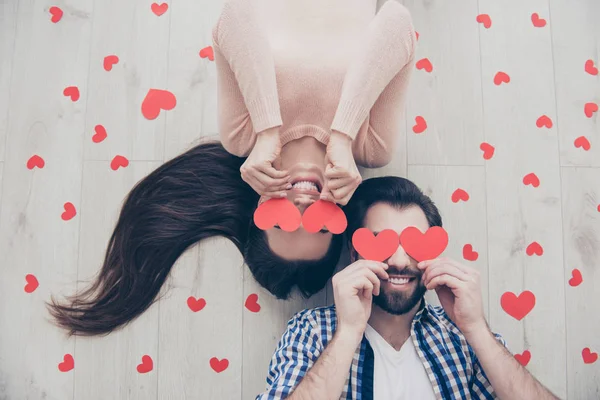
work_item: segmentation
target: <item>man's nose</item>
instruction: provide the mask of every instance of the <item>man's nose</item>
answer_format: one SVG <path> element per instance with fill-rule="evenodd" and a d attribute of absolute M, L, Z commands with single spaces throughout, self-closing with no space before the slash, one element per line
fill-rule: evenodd
<path fill-rule="evenodd" d="M 400 244 L 394 254 L 388 258 L 387 263 L 390 267 L 394 267 L 397 269 L 402 269 L 410 265 L 411 261 L 409 256 Z"/>

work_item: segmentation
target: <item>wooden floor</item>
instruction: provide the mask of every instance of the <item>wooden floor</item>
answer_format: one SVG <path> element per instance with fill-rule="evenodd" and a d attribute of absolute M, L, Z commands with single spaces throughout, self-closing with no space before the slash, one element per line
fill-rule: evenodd
<path fill-rule="evenodd" d="M 220 12 L 221 0 L 168 0 L 168 10 L 158 17 L 151 9 L 152 0 L 80 0 L 76 1 L 2 0 L 0 12 L 0 399 L 31 399 L 251 399 L 263 388 L 268 362 L 289 317 L 300 309 L 333 301 L 327 290 L 307 301 L 277 302 L 254 282 L 233 244 L 223 239 L 210 240 L 188 251 L 179 261 L 163 291 L 167 296 L 127 328 L 103 338 L 67 338 L 49 322 L 44 303 L 52 295 L 72 294 L 77 280 L 87 280 L 97 272 L 122 199 L 135 182 L 201 137 L 217 134 L 215 65 L 199 52 L 211 43 L 211 27 Z M 600 102 L 600 76 L 593 70 L 600 65 L 600 3 L 596 0 L 462 0 L 405 0 L 420 35 L 417 60 L 429 59 L 431 72 L 420 62 L 411 86 L 401 147 L 392 164 L 380 171 L 365 171 L 365 176 L 392 174 L 410 177 L 439 204 L 451 241 L 447 254 L 483 271 L 485 308 L 492 329 L 504 335 L 512 352 L 529 361 L 527 368 L 562 399 L 600 399 L 600 361 L 592 362 L 600 348 L 600 112 L 592 112 Z M 139 106 L 150 88 L 171 90 L 177 97 L 177 107 L 150 121 L 143 117 Z M 501 300 L 528 291 L 535 294 L 535 307 L 520 321 L 502 309 Z M 202 311 L 192 312 L 186 303 L 190 295 L 207 301 Z M 111 170 L 110 163 L 117 154 L 129 159 L 129 167 Z M 136 370 L 145 354 L 153 360 L 153 370 L 143 374 Z M 81 96 L 76 102 L 63 95 L 64 88 L 78 86 Z M 74 368 L 64 373 L 58 369 L 66 354 L 74 358 Z M 73 203 L 77 214 L 66 222 L 62 217 L 65 203 Z M 117 54 L 119 61 L 108 73 L 103 66 L 104 57 Z M 468 244 L 478 253 L 476 261 L 464 260 L 463 247 Z M 30 294 L 24 289 L 29 273 L 40 283 Z M 52 23 L 51 6 L 63 10 L 61 21 Z M 452 201 L 456 189 L 467 191 L 468 200 Z M 416 135 L 416 116 L 425 120 L 427 129 Z M 530 173 L 539 178 L 539 185 L 523 184 Z M 244 306 L 257 295 L 260 311 Z M 44 160 L 44 168 L 33 167 L 35 154 Z M 544 254 L 529 256 L 537 242 Z M 574 270 L 581 272 L 582 283 L 571 277 Z M 108 137 L 97 144 L 103 129 Z"/>

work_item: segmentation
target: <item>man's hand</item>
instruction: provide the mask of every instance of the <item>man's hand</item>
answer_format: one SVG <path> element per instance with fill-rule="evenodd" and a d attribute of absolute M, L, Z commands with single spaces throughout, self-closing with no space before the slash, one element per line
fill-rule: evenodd
<path fill-rule="evenodd" d="M 419 262 L 418 268 L 424 270 L 422 280 L 427 289 L 435 290 L 445 311 L 465 336 L 482 329 L 488 330 L 483 310 L 479 271 L 473 268 L 464 266 L 455 261 L 445 258 Z"/>
<path fill-rule="evenodd" d="M 388 279 L 387 269 L 388 265 L 383 263 L 365 260 L 359 260 L 337 273 L 332 279 L 333 290 L 337 316 L 338 320 L 338 330 L 344 332 L 349 332 L 357 337 L 362 337 L 371 313 L 373 295 L 378 295 L 380 291 L 380 279 Z"/>
<path fill-rule="evenodd" d="M 352 139 L 348 136 L 339 132 L 333 131 L 327 146 L 327 166 L 325 172 L 325 177 L 327 181 L 322 191 L 321 199 L 335 202 L 341 205 L 346 205 L 349 201 L 358 186 L 362 181 L 361 177 L 355 162 L 352 149 Z"/>
<path fill-rule="evenodd" d="M 257 140 L 250 154 L 240 169 L 242 179 L 247 183 L 261 196 L 282 198 L 287 196 L 286 190 L 291 188 L 289 180 L 289 175 L 287 171 L 278 171 L 272 165 L 275 159 L 280 156 L 281 146 L 279 135 L 279 128 L 273 128 L 257 134 Z"/>

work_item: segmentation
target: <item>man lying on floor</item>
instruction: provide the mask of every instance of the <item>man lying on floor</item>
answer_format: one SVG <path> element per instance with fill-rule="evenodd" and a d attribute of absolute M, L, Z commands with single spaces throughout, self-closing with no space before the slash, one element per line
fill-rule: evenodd
<path fill-rule="evenodd" d="M 351 247 L 351 264 L 333 276 L 334 306 L 303 310 L 291 319 L 271 361 L 266 390 L 256 399 L 361 399 L 366 400 L 427 399 L 557 399 L 542 385 L 507 351 L 503 338 L 491 332 L 484 318 L 479 271 L 446 258 L 417 262 L 401 246 L 383 263 L 365 260 Z M 424 232 L 431 227 L 442 225 L 441 217 L 434 203 L 410 181 L 397 177 L 368 179 L 361 184 L 346 208 L 348 220 L 347 238 L 351 238 L 357 229 L 366 227 L 376 234 L 389 228 L 399 235 L 405 228 L 413 226 Z M 430 306 L 423 297 L 427 289 L 436 291 L 442 307 Z"/>

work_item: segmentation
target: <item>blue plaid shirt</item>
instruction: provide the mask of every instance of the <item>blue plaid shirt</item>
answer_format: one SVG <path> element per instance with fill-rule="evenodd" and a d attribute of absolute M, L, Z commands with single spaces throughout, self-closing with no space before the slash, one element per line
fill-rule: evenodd
<path fill-rule="evenodd" d="M 411 339 L 424 366 L 437 398 L 446 400 L 481 399 L 495 399 L 496 395 L 483 370 L 473 350 L 457 327 L 450 319 L 442 308 L 429 305 L 424 300 L 420 309 L 413 319 L 411 329 Z M 256 400 L 277 399 L 286 399 L 317 360 L 333 337 L 337 322 L 335 306 L 304 310 L 298 313 L 291 319 L 270 363 L 266 391 L 257 396 Z M 355 400 L 373 400 L 373 352 L 365 336 L 355 352 L 344 389 L 340 399 Z M 495 333 L 496 339 L 506 346 L 505 340 Z"/>

